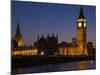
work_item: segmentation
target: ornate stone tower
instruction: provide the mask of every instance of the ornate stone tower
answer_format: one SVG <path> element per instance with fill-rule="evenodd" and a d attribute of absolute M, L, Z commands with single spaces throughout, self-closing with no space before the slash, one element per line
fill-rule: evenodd
<path fill-rule="evenodd" d="M 19 23 L 17 23 L 16 33 L 15 34 L 14 39 L 16 42 L 18 47 L 23 46 L 22 37 L 21 32 L 20 34 L 20 30 Z"/>
<path fill-rule="evenodd" d="M 84 14 L 83 7 L 81 5 L 79 16 L 77 20 L 77 38 L 78 50 L 77 52 L 79 52 L 76 54 L 81 55 L 87 55 L 87 21 L 85 17 L 84 18 Z"/>

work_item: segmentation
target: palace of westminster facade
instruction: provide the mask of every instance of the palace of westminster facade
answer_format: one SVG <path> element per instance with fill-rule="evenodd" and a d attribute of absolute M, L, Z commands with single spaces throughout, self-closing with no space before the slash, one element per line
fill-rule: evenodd
<path fill-rule="evenodd" d="M 58 35 L 56 35 L 52 34 L 50 37 L 49 33 L 45 38 L 42 34 L 41 38 L 38 34 L 37 38 L 37 42 L 36 43 L 35 41 L 33 46 L 28 46 L 24 45 L 22 39 L 23 41 L 20 31 L 19 23 L 17 24 L 16 33 L 14 37 L 12 38 L 11 45 L 12 46 L 11 49 L 12 49 L 11 52 L 12 56 L 26 56 L 41 55 L 88 55 L 87 50 L 87 21 L 84 15 L 83 7 L 81 5 L 79 15 L 77 19 L 77 38 L 73 38 L 72 41 L 72 43 L 62 42 L 63 43 L 58 43 Z"/>

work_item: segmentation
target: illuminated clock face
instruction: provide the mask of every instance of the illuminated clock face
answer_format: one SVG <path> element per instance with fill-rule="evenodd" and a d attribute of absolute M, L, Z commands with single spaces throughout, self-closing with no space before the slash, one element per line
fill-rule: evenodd
<path fill-rule="evenodd" d="M 82 23 L 78 23 L 78 27 L 81 27 L 82 25 Z"/>
<path fill-rule="evenodd" d="M 86 23 L 84 23 L 84 27 L 86 27 Z"/>

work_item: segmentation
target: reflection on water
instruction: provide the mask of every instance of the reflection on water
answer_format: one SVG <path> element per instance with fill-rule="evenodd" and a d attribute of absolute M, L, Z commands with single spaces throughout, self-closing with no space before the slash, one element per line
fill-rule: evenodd
<path fill-rule="evenodd" d="M 22 68 L 17 68 L 16 71 L 17 74 L 20 74 L 22 72 Z"/>
<path fill-rule="evenodd" d="M 78 62 L 78 67 L 80 70 L 84 69 L 88 66 L 87 61 L 81 61 L 83 62 Z"/>
<path fill-rule="evenodd" d="M 52 64 L 40 66 L 35 67 L 21 68 L 17 68 L 12 71 L 14 73 L 20 74 L 23 73 L 35 73 L 40 72 L 38 73 L 43 72 L 48 72 L 61 71 L 65 71 L 78 70 L 92 69 L 95 69 L 95 63 L 96 65 L 95 61 L 80 61 L 78 62 L 72 62 L 64 63 Z"/>

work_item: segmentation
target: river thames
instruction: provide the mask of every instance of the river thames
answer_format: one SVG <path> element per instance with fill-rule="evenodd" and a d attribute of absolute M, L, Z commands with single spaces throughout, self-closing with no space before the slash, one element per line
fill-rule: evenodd
<path fill-rule="evenodd" d="M 20 67 L 12 70 L 12 73 L 15 74 L 20 74 L 33 73 L 39 73 L 48 72 L 52 72 L 65 71 L 70 71 L 81 70 L 85 70 L 96 69 L 96 61 L 90 60 L 88 61 L 81 61 L 73 62 L 61 63 L 51 64 L 39 66 L 31 67 L 26 67 L 22 68 Z"/>

